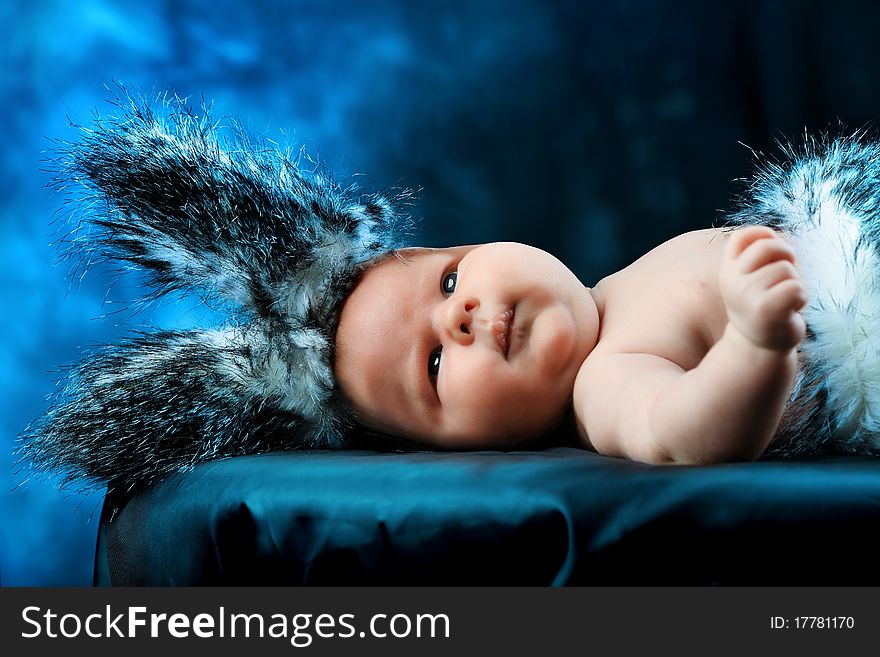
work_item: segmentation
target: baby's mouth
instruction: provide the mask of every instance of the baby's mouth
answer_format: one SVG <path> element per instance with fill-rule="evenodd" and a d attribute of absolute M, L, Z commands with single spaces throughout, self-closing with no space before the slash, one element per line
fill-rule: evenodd
<path fill-rule="evenodd" d="M 491 327 L 493 333 L 501 351 L 505 357 L 509 354 L 511 330 L 513 324 L 514 314 L 514 310 L 511 308 L 495 317 L 492 322 Z"/>

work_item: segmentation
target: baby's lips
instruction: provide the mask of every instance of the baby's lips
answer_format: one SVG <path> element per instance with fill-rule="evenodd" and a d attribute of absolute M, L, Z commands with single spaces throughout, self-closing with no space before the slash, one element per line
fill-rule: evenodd
<path fill-rule="evenodd" d="M 491 323 L 491 330 L 502 353 L 506 356 L 510 346 L 510 330 L 514 314 L 513 309 L 508 309 L 495 317 Z"/>

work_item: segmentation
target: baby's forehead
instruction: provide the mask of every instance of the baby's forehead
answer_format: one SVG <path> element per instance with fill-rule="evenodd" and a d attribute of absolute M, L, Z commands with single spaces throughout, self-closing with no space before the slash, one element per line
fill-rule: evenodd
<path fill-rule="evenodd" d="M 337 382 L 362 420 L 376 428 L 379 419 L 405 421 L 413 421 L 425 410 L 420 400 L 424 397 L 423 382 L 418 377 L 426 368 L 421 366 L 419 328 L 424 319 L 425 299 L 428 293 L 423 287 L 427 285 L 434 257 L 443 250 L 416 247 L 390 252 L 375 262 L 364 274 L 344 304 L 336 334 L 334 368 Z"/>
<path fill-rule="evenodd" d="M 416 246 L 397 249 L 388 253 L 391 255 L 397 255 L 404 258 L 409 257 L 415 257 L 435 255 L 440 255 L 458 252 L 464 250 L 470 250 L 479 246 L 484 246 L 484 244 L 463 244 L 444 247 L 438 247 Z"/>
<path fill-rule="evenodd" d="M 357 352 L 357 369 L 367 363 L 385 370 L 394 360 L 418 321 L 426 321 L 430 302 L 440 294 L 442 274 L 473 247 L 409 247 L 388 252 L 368 266 L 343 305 L 336 340 L 337 363 L 349 363 L 352 359 L 347 357 Z"/>
<path fill-rule="evenodd" d="M 480 245 L 455 245 L 457 246 L 440 247 L 412 246 L 391 250 L 366 263 L 360 281 L 374 270 L 380 268 L 385 271 L 404 274 L 408 271 L 407 267 L 429 259 L 465 253 Z M 392 266 L 396 264 L 403 265 L 400 267 Z"/>

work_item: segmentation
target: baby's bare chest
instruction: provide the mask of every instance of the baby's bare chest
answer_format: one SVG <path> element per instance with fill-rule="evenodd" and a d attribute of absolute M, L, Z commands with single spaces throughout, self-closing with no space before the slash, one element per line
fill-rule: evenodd
<path fill-rule="evenodd" d="M 603 296 L 605 304 L 599 343 L 596 350 L 653 354 L 667 359 L 686 369 L 694 368 L 723 333 L 728 317 L 718 289 L 718 276 L 726 234 L 716 228 L 683 234 L 657 247 L 628 267 L 602 281 L 596 286 Z"/>

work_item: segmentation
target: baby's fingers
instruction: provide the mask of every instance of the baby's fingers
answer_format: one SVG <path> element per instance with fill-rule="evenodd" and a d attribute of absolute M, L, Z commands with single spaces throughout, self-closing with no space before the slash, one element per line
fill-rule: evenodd
<path fill-rule="evenodd" d="M 804 338 L 806 331 L 806 324 L 799 310 L 805 305 L 806 298 L 802 283 L 793 279 L 788 279 L 767 290 L 762 296 L 758 308 L 758 335 L 762 335 L 761 342 L 764 347 L 777 350 L 786 350 L 796 347 Z"/>
<path fill-rule="evenodd" d="M 805 287 L 799 279 L 792 279 L 788 278 L 773 286 L 764 293 L 761 305 L 762 312 L 771 317 L 778 317 L 788 313 L 798 312 L 807 304 L 807 297 Z"/>
<path fill-rule="evenodd" d="M 737 260 L 745 250 L 754 243 L 766 239 L 771 239 L 776 238 L 777 233 L 767 226 L 750 226 L 736 230 L 730 234 L 725 249 L 725 256 L 730 260 Z"/>
<path fill-rule="evenodd" d="M 791 246 L 773 233 L 764 237 L 756 239 L 748 244 L 736 258 L 738 267 L 744 274 L 754 272 L 772 263 L 781 261 L 793 264 L 796 260 L 794 251 Z"/>
<path fill-rule="evenodd" d="M 779 260 L 770 263 L 747 275 L 748 284 L 757 294 L 762 290 L 767 290 L 787 280 L 795 280 L 801 282 L 800 276 L 794 264 L 787 260 Z"/>

